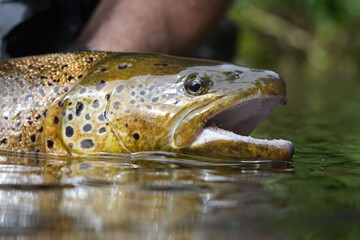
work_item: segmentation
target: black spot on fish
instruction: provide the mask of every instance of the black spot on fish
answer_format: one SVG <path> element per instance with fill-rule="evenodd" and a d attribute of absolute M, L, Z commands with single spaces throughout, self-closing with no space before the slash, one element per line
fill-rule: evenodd
<path fill-rule="evenodd" d="M 73 143 L 69 143 L 69 147 L 72 148 L 73 148 L 74 144 Z"/>
<path fill-rule="evenodd" d="M 102 80 L 96 85 L 95 89 L 98 91 L 99 91 L 103 88 L 104 88 L 106 84 L 105 81 L 106 80 Z"/>
<path fill-rule="evenodd" d="M 62 66 L 61 69 L 64 69 L 68 67 L 68 65 L 66 64 Z"/>
<path fill-rule="evenodd" d="M 35 117 L 35 121 L 37 122 L 41 117 L 40 113 L 39 115 L 38 113 Z"/>
<path fill-rule="evenodd" d="M 42 114 L 43 114 L 44 118 L 45 117 L 47 116 L 47 110 L 44 110 Z"/>
<path fill-rule="evenodd" d="M 21 88 L 25 87 L 24 86 L 23 80 L 22 82 L 21 80 L 18 82 Z"/>
<path fill-rule="evenodd" d="M 164 67 L 169 65 L 166 63 L 155 63 L 154 66 L 163 66 Z"/>
<path fill-rule="evenodd" d="M 7 144 L 8 141 L 7 138 L 5 138 L 1 140 L 0 143 L 0 144 L 4 145 L 2 144 Z"/>
<path fill-rule="evenodd" d="M 90 120 L 90 114 L 88 112 L 85 116 L 86 121 L 87 120 Z"/>
<path fill-rule="evenodd" d="M 114 102 L 113 106 L 115 110 L 118 110 L 121 104 L 119 101 L 115 101 L 117 102 Z"/>
<path fill-rule="evenodd" d="M 69 114 L 68 116 L 68 120 L 71 121 L 73 118 L 72 114 Z"/>
<path fill-rule="evenodd" d="M 59 120 L 59 119 L 56 115 L 54 118 L 54 124 L 58 124 Z"/>
<path fill-rule="evenodd" d="M 81 148 L 86 149 L 88 149 L 94 146 L 94 144 L 92 140 L 90 139 L 86 139 L 82 141 L 81 142 Z"/>
<path fill-rule="evenodd" d="M 17 98 L 13 98 L 13 100 L 12 98 L 13 104 L 17 104 L 18 99 Z"/>
<path fill-rule="evenodd" d="M 59 86 L 57 86 L 53 88 L 54 93 L 58 94 L 59 92 Z"/>
<path fill-rule="evenodd" d="M 141 84 L 139 84 L 138 87 L 141 88 L 144 86 Z"/>
<path fill-rule="evenodd" d="M 126 63 L 121 63 L 123 64 L 118 65 L 118 69 L 124 69 L 128 66 L 127 65 Z"/>
<path fill-rule="evenodd" d="M 124 86 L 122 85 L 120 85 L 116 87 L 117 94 L 118 93 L 119 93 L 123 90 Z"/>
<path fill-rule="evenodd" d="M 141 91 L 140 94 L 141 95 L 145 95 L 145 91 Z"/>
<path fill-rule="evenodd" d="M 48 140 L 47 142 L 47 146 L 50 150 L 51 149 L 54 147 L 54 142 L 52 140 Z"/>
<path fill-rule="evenodd" d="M 82 78 L 84 76 L 82 74 L 78 76 L 78 79 Z"/>
<path fill-rule="evenodd" d="M 86 92 L 86 88 L 82 88 L 80 91 L 80 94 L 84 94 L 82 93 Z"/>
<path fill-rule="evenodd" d="M 150 110 L 153 108 L 149 105 L 146 105 L 146 108 Z"/>
<path fill-rule="evenodd" d="M 134 90 L 133 92 L 132 90 L 131 95 L 134 96 L 135 94 Z"/>
<path fill-rule="evenodd" d="M 131 104 L 135 104 L 136 101 L 135 100 L 131 100 L 130 102 Z"/>
<path fill-rule="evenodd" d="M 69 76 L 68 78 L 68 82 L 70 82 L 75 78 L 73 76 Z"/>
<path fill-rule="evenodd" d="M 152 102 L 155 102 L 159 100 L 159 97 L 154 97 L 153 99 L 152 97 Z"/>
<path fill-rule="evenodd" d="M 66 87 L 62 90 L 64 90 L 64 92 L 68 92 L 68 87 Z"/>
<path fill-rule="evenodd" d="M 38 128 L 38 132 L 41 133 L 43 131 L 43 127 L 41 126 L 39 130 Z"/>
<path fill-rule="evenodd" d="M 134 139 L 137 140 L 141 137 L 140 136 L 138 133 L 134 133 L 136 134 L 133 134 Z"/>
<path fill-rule="evenodd" d="M 83 130 L 84 132 L 88 132 L 91 131 L 92 127 L 92 125 L 91 124 L 87 124 L 83 126 Z"/>
<path fill-rule="evenodd" d="M 34 134 L 30 136 L 31 141 L 34 142 L 36 141 L 36 134 Z"/>
<path fill-rule="evenodd" d="M 43 98 L 44 97 L 46 96 L 46 95 L 43 89 L 42 88 L 39 92 Z"/>
<path fill-rule="evenodd" d="M 110 98 L 110 94 L 106 94 L 105 97 L 106 100 L 109 100 Z"/>
<path fill-rule="evenodd" d="M 94 108 L 98 108 L 99 106 L 100 105 L 98 100 L 97 99 L 93 101 L 92 106 Z"/>
<path fill-rule="evenodd" d="M 104 121 L 106 118 L 106 113 L 103 113 L 99 115 L 98 118 L 100 121 Z"/>
<path fill-rule="evenodd" d="M 59 100 L 58 105 L 60 108 L 63 107 L 63 101 L 60 101 Z"/>
<path fill-rule="evenodd" d="M 87 61 L 87 63 L 89 63 L 93 62 L 94 58 L 92 57 L 90 57 Z"/>
<path fill-rule="evenodd" d="M 127 122 L 125 125 L 125 126 L 127 129 L 129 125 L 128 124 Z"/>
<path fill-rule="evenodd" d="M 30 94 L 25 97 L 25 101 L 32 101 L 34 99 L 34 95 Z"/>
<path fill-rule="evenodd" d="M 65 135 L 68 137 L 72 137 L 74 133 L 74 129 L 70 126 L 67 126 L 65 129 Z"/>
<path fill-rule="evenodd" d="M 103 133 L 106 132 L 106 128 L 104 127 L 103 127 L 99 129 L 99 133 Z"/>
<path fill-rule="evenodd" d="M 125 113 L 130 113 L 130 111 L 131 110 L 127 109 L 126 108 Z"/>
<path fill-rule="evenodd" d="M 82 111 L 84 107 L 83 103 L 81 102 L 77 102 L 76 109 L 76 115 L 79 116 L 80 116 Z"/>
<path fill-rule="evenodd" d="M 99 71 L 101 72 L 106 72 L 107 70 L 108 69 L 104 68 Z"/>

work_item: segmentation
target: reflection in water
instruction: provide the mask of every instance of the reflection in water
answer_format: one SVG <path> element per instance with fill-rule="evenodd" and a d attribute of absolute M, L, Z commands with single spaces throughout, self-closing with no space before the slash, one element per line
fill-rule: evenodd
<path fill-rule="evenodd" d="M 84 159 L 63 159 L 50 156 L 24 156 L 4 154 L 0 167 L 0 230 L 2 236 L 20 236 L 38 238 L 59 237 L 86 238 L 99 236 L 103 238 L 174 239 L 200 239 L 204 238 L 219 239 L 237 239 L 239 235 L 246 237 L 265 237 L 268 232 L 257 230 L 253 222 L 282 209 L 283 202 L 265 191 L 262 184 L 269 180 L 290 174 L 292 170 L 288 163 L 264 162 L 223 164 L 207 162 L 196 163 L 195 159 L 157 154 L 140 154 L 135 156 L 103 157 Z"/>

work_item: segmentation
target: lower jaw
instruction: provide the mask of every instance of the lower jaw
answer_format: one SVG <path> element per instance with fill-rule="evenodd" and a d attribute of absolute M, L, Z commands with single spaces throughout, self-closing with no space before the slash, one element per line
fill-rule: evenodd
<path fill-rule="evenodd" d="M 258 139 L 247 136 L 238 135 L 232 132 L 217 128 L 218 127 L 207 127 L 201 131 L 193 143 L 182 151 L 191 154 L 204 156 L 212 158 L 222 159 L 226 161 L 227 159 L 240 161 L 247 160 L 269 160 L 290 161 L 292 157 L 294 150 L 293 144 L 289 141 L 279 139 L 279 140 Z"/>

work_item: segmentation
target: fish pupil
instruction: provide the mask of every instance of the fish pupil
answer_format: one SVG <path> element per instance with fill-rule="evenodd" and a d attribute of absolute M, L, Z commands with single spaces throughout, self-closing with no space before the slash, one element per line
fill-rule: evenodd
<path fill-rule="evenodd" d="M 189 90 L 193 92 L 197 92 L 201 87 L 202 86 L 200 82 L 199 84 L 199 82 L 195 80 L 196 81 L 191 81 L 189 85 Z"/>

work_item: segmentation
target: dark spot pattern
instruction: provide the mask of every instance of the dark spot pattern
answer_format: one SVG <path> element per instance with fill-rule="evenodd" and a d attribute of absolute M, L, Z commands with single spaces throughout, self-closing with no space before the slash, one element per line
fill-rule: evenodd
<path fill-rule="evenodd" d="M 86 149 L 88 149 L 94 146 L 94 144 L 92 140 L 90 139 L 84 139 L 80 144 L 81 148 Z"/>
<path fill-rule="evenodd" d="M 99 105 L 99 100 L 94 100 L 92 104 L 93 109 L 94 108 L 98 108 L 100 104 Z"/>
<path fill-rule="evenodd" d="M 134 139 L 136 140 L 140 139 L 140 135 L 138 133 L 134 133 L 136 134 L 133 134 Z"/>
<path fill-rule="evenodd" d="M 82 94 L 86 92 L 86 88 L 82 88 L 80 91 L 80 94 Z"/>
<path fill-rule="evenodd" d="M 34 99 L 34 95 L 30 94 L 25 97 L 25 101 L 32 101 Z"/>
<path fill-rule="evenodd" d="M 30 136 L 31 141 L 34 142 L 36 141 L 36 134 L 34 134 Z"/>
<path fill-rule="evenodd" d="M 7 140 L 8 142 L 7 138 L 5 138 L 1 140 L 0 143 L 1 144 L 7 144 Z"/>
<path fill-rule="evenodd" d="M 114 109 L 117 110 L 120 108 L 121 103 L 119 101 L 115 101 L 113 105 Z"/>
<path fill-rule="evenodd" d="M 86 121 L 87 120 L 88 120 L 92 119 L 90 118 L 90 114 L 88 112 L 85 116 Z"/>
<path fill-rule="evenodd" d="M 116 87 L 117 94 L 118 93 L 120 93 L 124 88 L 124 86 L 122 85 L 120 85 Z"/>
<path fill-rule="evenodd" d="M 58 124 L 59 120 L 59 119 L 56 115 L 54 118 L 54 124 Z"/>
<path fill-rule="evenodd" d="M 47 142 L 47 146 L 50 150 L 51 149 L 54 147 L 54 142 L 52 140 L 48 140 Z"/>
<path fill-rule="evenodd" d="M 166 63 L 155 63 L 154 66 L 161 66 L 165 67 L 169 65 Z"/>
<path fill-rule="evenodd" d="M 74 133 L 74 129 L 70 126 L 67 126 L 65 129 L 65 135 L 70 138 L 71 137 L 72 137 Z"/>
<path fill-rule="evenodd" d="M 135 104 L 135 100 L 131 100 L 130 102 L 131 104 Z"/>
<path fill-rule="evenodd" d="M 83 103 L 81 102 L 77 102 L 76 111 L 76 115 L 79 116 L 80 116 L 82 111 L 84 107 Z"/>
<path fill-rule="evenodd" d="M 98 118 L 100 121 L 104 121 L 106 118 L 106 113 L 103 113 L 99 115 Z"/>
<path fill-rule="evenodd" d="M 83 130 L 84 132 L 88 132 L 91 131 L 92 127 L 92 125 L 91 124 L 87 124 L 83 126 Z"/>
<path fill-rule="evenodd" d="M 159 99 L 159 97 L 154 97 L 153 99 L 152 97 L 152 102 L 157 102 Z"/>
<path fill-rule="evenodd" d="M 73 115 L 71 114 L 68 115 L 68 120 L 71 121 L 73 119 Z"/>
<path fill-rule="evenodd" d="M 101 80 L 96 86 L 95 88 L 97 91 L 101 91 L 101 88 L 102 90 L 105 86 L 106 85 L 105 80 Z"/>
<path fill-rule="evenodd" d="M 104 127 L 103 127 L 99 129 L 99 133 L 103 133 L 106 132 L 106 128 Z"/>

